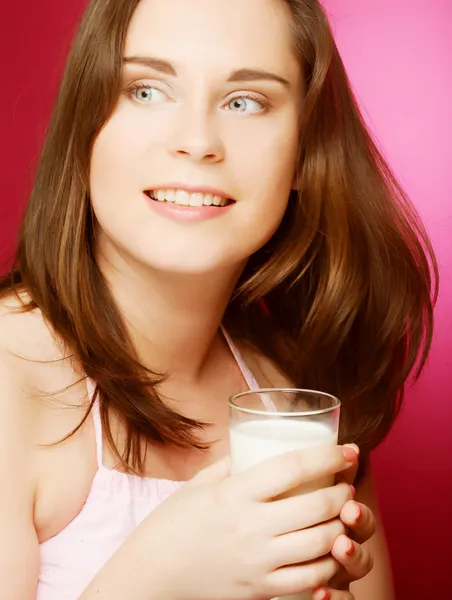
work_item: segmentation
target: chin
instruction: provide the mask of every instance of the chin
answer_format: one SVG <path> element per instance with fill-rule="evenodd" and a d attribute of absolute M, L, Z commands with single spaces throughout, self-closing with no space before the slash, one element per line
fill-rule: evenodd
<path fill-rule="evenodd" d="M 214 275 L 220 273 L 228 273 L 239 268 L 237 263 L 228 263 L 224 261 L 198 261 L 157 261 L 154 260 L 143 263 L 152 271 L 164 274 L 171 275 L 189 276 L 198 277 L 205 275 Z"/>
<path fill-rule="evenodd" d="M 218 273 L 222 273 L 227 276 L 243 269 L 252 251 L 248 246 L 240 247 L 236 244 L 231 244 L 232 236 L 227 236 L 223 239 L 213 236 L 208 239 L 202 240 L 198 238 L 183 239 L 179 236 L 162 236 L 160 231 L 159 239 L 148 234 L 144 240 L 142 236 L 136 236 L 134 240 L 124 236 L 106 235 L 104 231 L 104 235 L 99 236 L 101 254 L 106 262 L 122 270 L 121 264 L 130 272 L 147 270 L 162 274 L 192 276 L 212 275 Z M 167 243 L 173 238 L 175 243 Z"/>
<path fill-rule="evenodd" d="M 246 264 L 249 256 L 239 255 L 234 248 L 229 252 L 225 249 L 218 249 L 218 251 L 209 253 L 204 249 L 193 247 L 189 249 L 171 249 L 161 247 L 158 251 L 142 253 L 134 256 L 142 266 L 152 271 L 170 275 L 192 276 L 196 277 L 207 275 L 223 274 L 228 277 L 232 273 L 236 272 L 240 273 Z"/>

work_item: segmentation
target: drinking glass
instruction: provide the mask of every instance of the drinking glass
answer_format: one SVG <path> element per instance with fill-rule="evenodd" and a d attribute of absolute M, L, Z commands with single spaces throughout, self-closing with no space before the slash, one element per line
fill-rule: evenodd
<path fill-rule="evenodd" d="M 340 402 L 336 397 L 320 391 L 297 389 L 271 388 L 252 390 L 237 394 L 229 398 L 231 466 L 233 474 L 239 472 L 276 455 L 295 450 L 337 444 L 340 410 Z M 334 474 L 302 484 L 289 492 L 287 496 L 303 494 L 334 485 Z M 307 591 L 300 594 L 286 596 L 284 600 L 312 600 L 312 593 Z M 281 597 L 273 600 L 283 600 Z"/>

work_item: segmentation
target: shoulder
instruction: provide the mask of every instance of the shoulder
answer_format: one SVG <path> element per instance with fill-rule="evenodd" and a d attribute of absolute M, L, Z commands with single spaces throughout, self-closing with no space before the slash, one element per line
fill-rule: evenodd
<path fill-rule="evenodd" d="M 40 361 L 52 360 L 62 355 L 58 347 L 55 336 L 44 320 L 41 311 L 37 308 L 33 310 L 25 310 L 26 303 L 30 300 L 25 293 L 19 296 L 11 295 L 0 300 L 0 349 L 13 360 Z"/>
<path fill-rule="evenodd" d="M 2 490 L 0 501 L 0 512 L 10 515 L 16 515 L 16 509 L 23 511 L 23 514 L 31 514 L 37 487 L 37 479 L 33 467 L 33 449 L 36 433 L 35 424 L 38 414 L 27 393 L 29 382 L 26 375 L 26 369 L 21 368 L 17 353 L 20 349 L 20 328 L 24 327 L 22 319 L 17 319 L 14 310 L 14 301 L 9 299 L 0 303 L 0 486 Z M 21 321 L 21 326 L 15 329 L 12 324 Z"/>
<path fill-rule="evenodd" d="M 56 391 L 73 384 L 81 377 L 81 372 L 72 354 L 65 346 L 44 318 L 39 308 L 29 310 L 25 308 L 29 299 L 25 293 L 18 297 L 13 295 L 0 299 L 0 360 L 4 368 L 14 373 L 14 377 L 28 397 L 51 395 Z"/>
<path fill-rule="evenodd" d="M 46 539 L 55 533 L 61 523 L 65 525 L 68 520 L 65 511 L 69 506 L 76 515 L 85 498 L 95 464 L 93 432 L 88 419 L 74 436 L 69 435 L 82 424 L 89 402 L 84 378 L 74 369 L 72 357 L 65 350 L 38 310 L 24 312 L 20 299 L 8 298 L 0 300 L 0 489 L 0 511 L 11 513 L 19 497 L 22 514 L 31 514 L 40 539 Z M 59 505 L 70 489 L 66 508 Z M 8 489 L 11 498 L 8 503 L 2 489 Z"/>
<path fill-rule="evenodd" d="M 8 482 L 8 472 L 17 484 L 19 477 L 27 481 L 27 485 L 33 485 L 32 467 L 34 450 L 40 443 L 41 423 L 44 419 L 42 405 L 38 400 L 37 391 L 40 387 L 40 379 L 45 379 L 39 368 L 40 361 L 51 358 L 52 353 L 48 334 L 45 330 L 39 311 L 23 312 L 21 301 L 13 296 L 0 300 L 0 456 L 2 476 Z"/>
<path fill-rule="evenodd" d="M 36 331 L 39 318 L 36 314 L 21 312 L 21 301 L 14 297 L 8 297 L 0 300 L 0 408 L 2 416 L 0 423 L 3 429 L 1 438 L 11 437 L 11 441 L 20 437 L 27 437 L 31 425 L 36 415 L 33 409 L 33 403 L 26 400 L 28 396 L 27 391 L 31 384 L 32 380 L 30 369 L 34 357 L 39 357 L 41 353 L 38 344 L 39 337 Z M 24 435 L 19 435 L 22 430 Z"/>
<path fill-rule="evenodd" d="M 79 390 L 75 396 L 72 389 L 80 378 L 74 369 L 70 358 L 58 341 L 51 329 L 45 322 L 39 310 L 25 311 L 23 302 L 27 299 L 11 296 L 0 300 L 0 422 L 2 442 L 14 448 L 11 452 L 18 451 L 17 444 L 23 444 L 23 451 L 33 451 L 42 444 L 54 442 L 50 437 L 61 434 L 53 431 L 57 406 L 69 403 L 81 406 Z M 61 429 L 61 433 L 68 434 L 65 424 Z"/>
<path fill-rule="evenodd" d="M 39 352 L 34 346 L 33 340 L 39 339 L 35 332 L 39 326 L 39 318 L 35 315 L 20 312 L 20 301 L 14 297 L 0 300 L 0 506 L 0 570 L 2 574 L 2 589 L 31 598 L 35 588 L 38 571 L 38 541 L 34 523 L 34 512 L 39 486 L 39 478 L 36 466 L 36 446 L 39 442 L 41 411 L 31 392 L 33 385 L 33 377 L 26 357 L 38 356 Z M 22 573 L 20 579 L 17 573 Z"/>

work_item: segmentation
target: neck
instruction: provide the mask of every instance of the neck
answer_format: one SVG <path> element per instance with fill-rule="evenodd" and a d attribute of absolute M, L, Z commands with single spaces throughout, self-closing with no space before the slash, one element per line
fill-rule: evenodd
<path fill-rule="evenodd" d="M 200 377 L 208 358 L 212 358 L 212 354 L 219 343 L 219 330 L 226 308 L 244 265 L 213 273 L 194 274 L 165 273 L 137 263 L 118 251 L 109 249 L 108 253 L 98 251 L 98 262 L 122 315 L 130 336 L 142 363 L 152 371 L 188 381 L 194 381 Z"/>

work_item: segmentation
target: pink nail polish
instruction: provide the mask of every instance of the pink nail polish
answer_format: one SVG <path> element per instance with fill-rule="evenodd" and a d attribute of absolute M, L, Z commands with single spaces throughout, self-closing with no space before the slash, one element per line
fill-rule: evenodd
<path fill-rule="evenodd" d="M 347 550 L 346 549 L 346 553 L 348 556 L 352 556 L 355 552 L 355 546 L 351 540 L 349 540 L 349 546 Z"/>
<path fill-rule="evenodd" d="M 359 521 L 362 515 L 362 511 L 360 506 L 357 503 L 355 506 L 354 512 L 355 510 L 355 520 L 356 522 Z"/>
<path fill-rule="evenodd" d="M 342 449 L 343 454 L 345 458 L 348 462 L 354 462 L 356 461 L 358 456 L 354 449 L 353 449 L 349 447 L 343 446 Z"/>
<path fill-rule="evenodd" d="M 350 488 L 352 493 L 352 497 L 355 497 L 356 493 L 356 490 L 354 486 L 352 485 L 350 485 Z"/>

